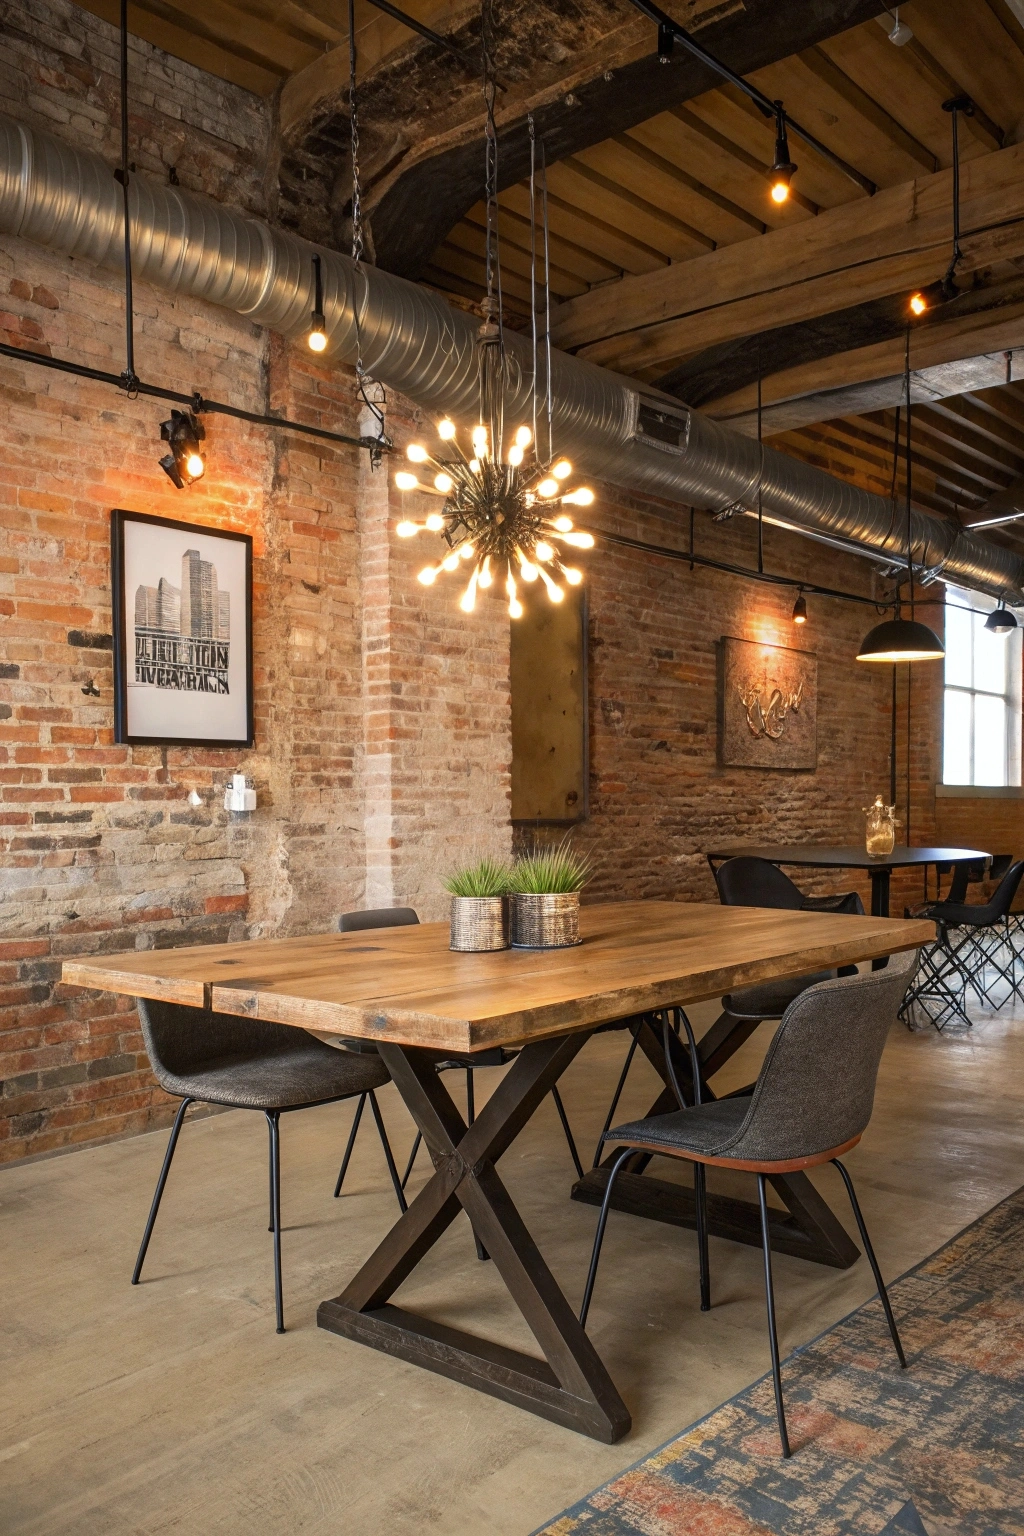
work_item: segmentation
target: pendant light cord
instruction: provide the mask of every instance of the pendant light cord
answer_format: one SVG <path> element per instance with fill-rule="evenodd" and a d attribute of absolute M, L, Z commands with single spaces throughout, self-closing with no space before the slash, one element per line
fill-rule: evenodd
<path fill-rule="evenodd" d="M 137 392 L 139 381 L 135 370 L 134 351 L 133 293 L 129 192 L 129 165 L 128 156 L 129 134 L 128 109 L 128 43 L 127 0 L 120 1 L 120 107 L 121 129 L 121 165 L 115 174 L 122 187 L 124 235 L 126 363 L 122 378 L 125 390 L 132 396 Z"/>
<path fill-rule="evenodd" d="M 910 358 L 910 328 L 909 323 L 906 330 L 904 381 L 906 404 L 906 546 L 911 618 L 914 618 L 914 603 L 915 597 L 912 546 L 912 412 Z"/>

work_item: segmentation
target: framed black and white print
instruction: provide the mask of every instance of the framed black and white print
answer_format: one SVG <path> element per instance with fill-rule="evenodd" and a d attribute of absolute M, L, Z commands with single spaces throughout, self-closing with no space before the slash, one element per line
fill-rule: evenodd
<path fill-rule="evenodd" d="M 248 535 L 117 509 L 111 523 L 115 708 L 115 742 L 142 745 L 182 745 L 232 748 L 253 745 L 252 598 L 252 538 Z"/>

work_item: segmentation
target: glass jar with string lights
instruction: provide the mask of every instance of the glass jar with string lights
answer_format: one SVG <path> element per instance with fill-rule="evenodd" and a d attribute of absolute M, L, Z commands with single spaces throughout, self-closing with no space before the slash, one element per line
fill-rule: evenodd
<path fill-rule="evenodd" d="M 438 423 L 437 434 L 444 447 L 433 453 L 419 443 L 410 444 L 406 456 L 421 472 L 397 471 L 394 484 L 403 492 L 418 492 L 438 498 L 443 504 L 422 521 L 401 520 L 396 531 L 400 537 L 411 538 L 424 532 L 440 535 L 447 549 L 438 563 L 427 565 L 418 573 L 421 584 L 432 585 L 441 575 L 463 569 L 469 577 L 459 605 L 464 613 L 474 612 L 478 592 L 502 581 L 511 618 L 521 618 L 520 584 L 542 584 L 551 602 L 563 601 L 565 585 L 578 586 L 584 573 L 565 562 L 566 548 L 591 549 L 594 535 L 576 528 L 564 508 L 591 506 L 595 494 L 587 487 L 568 488 L 573 466 L 564 457 L 547 464 L 530 452 L 534 437 L 529 426 L 519 426 L 506 450 L 481 423 L 472 428 L 470 455 L 458 445 L 456 424 L 446 418 Z"/>

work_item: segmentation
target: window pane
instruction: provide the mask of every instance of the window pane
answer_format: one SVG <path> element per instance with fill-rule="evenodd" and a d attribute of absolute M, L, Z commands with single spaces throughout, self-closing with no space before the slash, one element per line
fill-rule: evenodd
<path fill-rule="evenodd" d="M 972 614 L 964 609 L 948 606 L 945 610 L 945 680 L 948 685 L 972 686 L 971 639 L 972 625 Z M 946 781 L 949 782 L 969 782 L 963 779 Z"/>
<path fill-rule="evenodd" d="M 970 695 L 946 689 L 944 703 L 944 740 L 943 779 L 946 784 L 967 784 L 971 783 L 970 768 Z"/>
<path fill-rule="evenodd" d="M 974 687 L 992 693 L 1004 694 L 1006 690 L 1007 637 L 987 631 L 984 626 L 987 615 L 975 615 L 974 652 Z"/>
<path fill-rule="evenodd" d="M 975 696 L 975 758 L 974 783 L 980 785 L 1005 785 L 1006 751 L 1006 709 L 1004 701 L 998 698 L 990 698 L 980 694 Z"/>

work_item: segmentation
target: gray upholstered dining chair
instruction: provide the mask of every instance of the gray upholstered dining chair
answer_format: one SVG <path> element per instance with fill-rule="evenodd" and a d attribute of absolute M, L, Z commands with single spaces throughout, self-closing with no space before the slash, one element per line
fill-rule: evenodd
<path fill-rule="evenodd" d="M 742 989 L 722 998 L 722 1012 L 702 1038 L 700 1058 L 693 1054 L 693 1069 L 703 1077 L 712 1076 L 720 1062 L 719 1052 L 728 1040 L 730 1052 L 745 1041 L 762 1023 L 780 1020 L 789 1004 L 808 987 L 833 976 L 855 974 L 856 966 L 785 978 Z M 722 905 L 863 915 L 863 905 L 857 892 L 823 897 L 806 897 L 784 872 L 764 859 L 739 855 L 717 867 L 711 866 Z M 641 1017 L 618 1024 L 631 1030 L 632 1039 L 604 1122 L 592 1165 L 597 1168 L 605 1136 L 621 1097 L 645 1020 Z"/>
<path fill-rule="evenodd" d="M 618 1174 L 636 1151 L 690 1161 L 696 1173 L 714 1165 L 757 1175 L 771 1364 L 783 1457 L 791 1455 L 784 1408 L 776 1326 L 766 1188 L 769 1177 L 833 1162 L 845 1184 L 901 1367 L 907 1365 L 891 1307 L 849 1173 L 838 1158 L 858 1143 L 871 1117 L 878 1068 L 885 1041 L 916 970 L 917 953 L 893 957 L 885 969 L 821 982 L 806 989 L 788 1007 L 772 1041 L 751 1096 L 687 1104 L 675 1084 L 680 1110 L 625 1124 L 606 1133 L 605 1139 L 624 1145 L 610 1172 L 601 1209 L 580 1316 L 585 1325 L 591 1303 L 612 1194 Z M 702 1310 L 710 1300 L 707 1258 L 707 1217 L 703 1184 L 695 1179 Z"/>
<path fill-rule="evenodd" d="M 467 1121 L 471 1125 L 475 1117 L 475 1096 L 474 1073 L 477 1068 L 507 1065 L 517 1053 L 501 1046 L 469 1054 L 456 1056 L 437 1063 L 438 1071 L 463 1069 L 466 1075 Z M 339 919 L 339 929 L 343 932 L 355 932 L 419 924 L 418 914 L 411 907 L 382 908 L 343 913 Z M 583 1178 L 583 1170 L 567 1116 L 557 1086 L 552 1086 L 551 1094 L 565 1134 L 569 1150 L 579 1176 Z M 362 1097 L 357 1107 L 335 1189 L 335 1197 L 340 1194 L 364 1104 Z M 402 1190 L 406 1187 L 422 1142 L 422 1133 L 417 1131 L 401 1182 Z M 358 1049 L 361 1042 L 351 1042 Z M 478 1243 L 478 1251 L 483 1257 L 483 1251 Z M 371 1042 L 369 1049 L 376 1050 Z"/>
<path fill-rule="evenodd" d="M 279 1115 L 360 1095 L 369 1097 L 401 1211 L 407 1206 L 374 1092 L 391 1079 L 379 1056 L 345 1053 L 320 1042 L 299 1028 L 160 1001 L 137 999 L 144 1040 L 155 1077 L 166 1093 L 182 1098 L 172 1128 L 131 1282 L 138 1285 L 186 1110 L 192 1102 L 263 1111 L 267 1121 L 270 1145 L 270 1229 L 273 1233 L 277 1333 L 284 1333 L 281 1255 Z"/>

